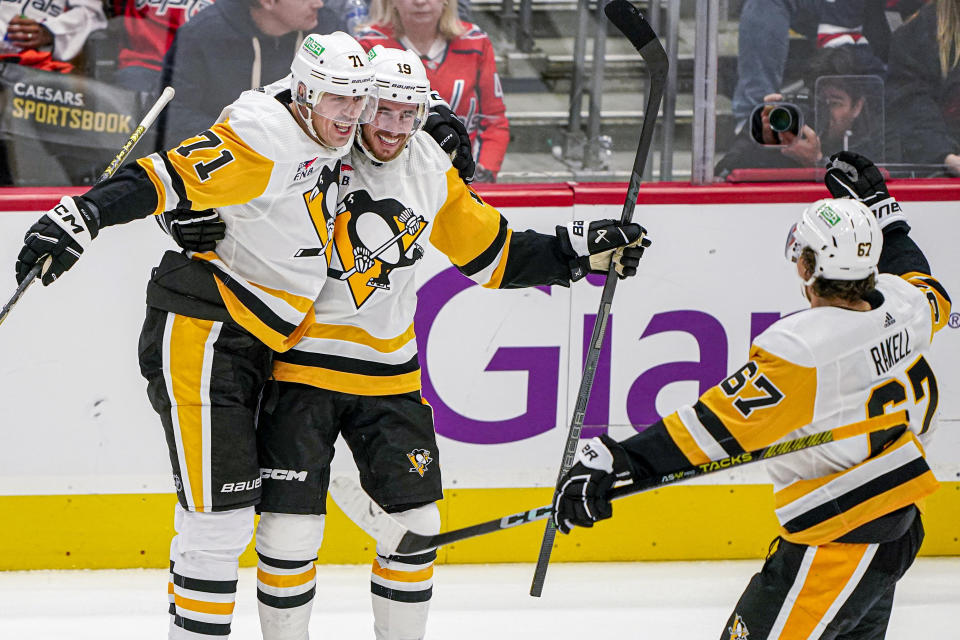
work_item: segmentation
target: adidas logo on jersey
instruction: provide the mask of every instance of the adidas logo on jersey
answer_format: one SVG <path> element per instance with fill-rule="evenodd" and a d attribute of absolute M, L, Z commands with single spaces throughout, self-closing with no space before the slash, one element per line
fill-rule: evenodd
<path fill-rule="evenodd" d="M 883 323 L 883 327 L 886 328 L 892 325 L 896 322 L 895 318 L 888 312 L 887 312 Z"/>

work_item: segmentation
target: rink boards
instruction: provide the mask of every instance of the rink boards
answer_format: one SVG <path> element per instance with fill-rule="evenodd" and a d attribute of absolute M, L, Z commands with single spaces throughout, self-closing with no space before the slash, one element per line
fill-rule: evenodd
<path fill-rule="evenodd" d="M 8 523 L 0 531 L 0 569 L 165 566 L 172 527 L 172 483 L 162 430 L 146 399 L 136 360 L 146 279 L 164 249 L 173 246 L 151 220 L 105 230 L 73 270 L 51 288 L 33 287 L 0 329 L 0 403 L 5 447 L 0 448 L 0 501 Z M 782 256 L 787 230 L 804 204 L 827 194 L 817 185 L 715 186 L 653 185 L 642 189 L 635 217 L 649 229 L 654 242 L 637 277 L 619 284 L 586 418 L 584 436 L 607 432 L 620 439 L 695 397 L 744 361 L 751 338 L 779 317 L 803 307 L 795 273 Z M 471 285 L 436 250 L 428 250 L 421 268 L 416 332 L 421 345 L 424 394 L 434 408 L 446 498 L 441 506 L 445 527 L 453 528 L 544 504 L 550 499 L 602 283 L 513 291 L 490 291 Z M 776 531 L 771 491 L 762 468 L 757 465 L 617 502 L 614 520 L 558 540 L 557 560 L 748 558 L 762 556 Z M 944 487 L 927 502 L 925 555 L 960 555 L 960 365 L 960 313 L 937 337 L 932 361 L 939 381 L 940 427 L 927 455 Z M 619 218 L 625 185 L 563 185 L 494 186 L 482 191 L 518 231 L 531 228 L 546 232 L 571 219 Z M 960 258 L 955 250 L 960 184 L 931 180 L 892 185 L 937 276 L 955 298 L 960 297 Z M 4 302 L 15 287 L 11 269 L 25 229 L 62 194 L 57 189 L 11 190 L 0 195 L 0 293 Z M 444 562 L 533 561 L 543 524 L 534 524 L 441 549 Z M 332 507 L 320 560 L 332 563 L 368 562 L 373 544 Z M 353 465 L 345 447 L 339 447 L 334 473 L 351 473 Z"/>

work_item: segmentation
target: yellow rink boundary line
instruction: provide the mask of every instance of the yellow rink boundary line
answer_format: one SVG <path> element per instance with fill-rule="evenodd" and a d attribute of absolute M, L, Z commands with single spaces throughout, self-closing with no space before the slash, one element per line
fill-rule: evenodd
<path fill-rule="evenodd" d="M 771 485 L 700 485 L 668 487 L 614 502 L 614 519 L 568 536 L 557 536 L 554 561 L 611 561 L 737 559 L 763 557 L 777 529 L 772 512 L 773 499 Z M 0 506 L 7 522 L 0 529 L 0 570 L 54 569 L 157 568 L 167 567 L 175 497 L 171 494 L 115 494 L 101 495 L 0 496 Z M 440 509 L 445 528 L 457 528 L 549 502 L 550 489 L 455 489 L 447 491 Z M 438 561 L 448 563 L 534 562 L 544 525 L 537 523 L 456 543 L 440 549 Z M 920 555 L 960 555 L 960 482 L 944 482 L 940 490 L 928 499 L 925 517 L 926 537 Z M 371 540 L 344 517 L 331 501 L 324 544 L 319 554 L 320 563 L 339 564 L 368 563 L 375 550 Z M 251 545 L 240 560 L 245 567 L 257 561 Z"/>

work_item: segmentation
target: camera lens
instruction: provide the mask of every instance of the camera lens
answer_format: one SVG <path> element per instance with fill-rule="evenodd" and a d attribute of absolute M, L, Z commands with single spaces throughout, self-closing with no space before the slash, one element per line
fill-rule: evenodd
<path fill-rule="evenodd" d="M 791 131 L 794 124 L 794 118 L 791 109 L 783 106 L 777 106 L 769 112 L 769 121 L 771 129 L 776 132 L 781 133 Z"/>

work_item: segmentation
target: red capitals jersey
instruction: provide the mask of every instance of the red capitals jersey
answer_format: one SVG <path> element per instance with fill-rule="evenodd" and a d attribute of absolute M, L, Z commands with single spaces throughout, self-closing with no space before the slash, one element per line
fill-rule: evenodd
<path fill-rule="evenodd" d="M 476 25 L 463 22 L 464 33 L 448 43 L 441 55 L 434 58 L 421 56 L 432 88 L 448 102 L 453 110 L 465 123 L 473 144 L 474 157 L 478 163 L 495 174 L 500 170 L 509 140 L 509 129 L 500 81 L 497 73 L 493 47 L 489 37 Z M 367 51 L 377 44 L 390 48 L 408 49 L 394 35 L 391 26 L 374 25 L 359 33 L 357 38 Z"/>
<path fill-rule="evenodd" d="M 118 68 L 122 69 L 129 66 L 142 66 L 161 72 L 163 59 L 172 42 L 177 29 L 204 8 L 213 4 L 213 0 L 128 0 L 123 10 L 125 28 L 127 35 L 126 45 L 120 51 L 118 57 Z"/>

